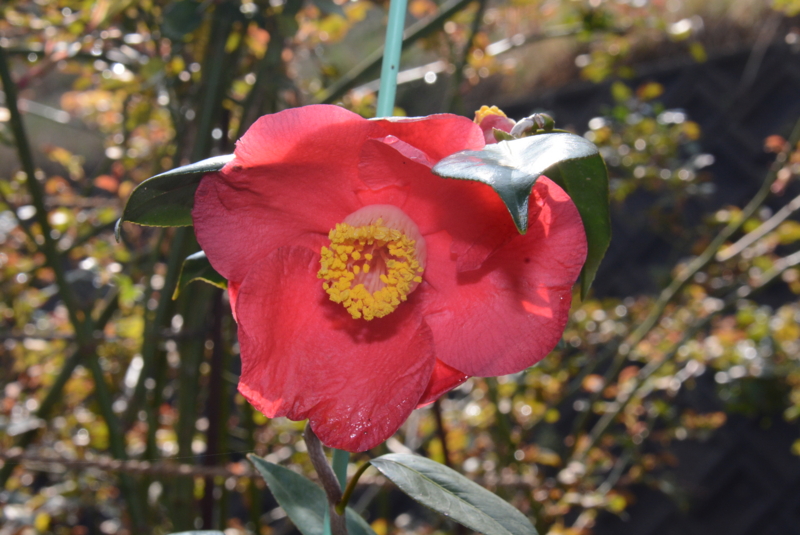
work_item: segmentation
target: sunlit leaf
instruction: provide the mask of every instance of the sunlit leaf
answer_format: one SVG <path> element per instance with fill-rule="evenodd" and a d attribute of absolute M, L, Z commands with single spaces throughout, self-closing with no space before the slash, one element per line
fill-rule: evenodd
<path fill-rule="evenodd" d="M 487 535 L 536 535 L 537 531 L 525 515 L 499 497 L 446 466 L 421 456 L 405 454 L 388 454 L 369 461 L 411 498 L 469 528 Z"/>
<path fill-rule="evenodd" d="M 233 155 L 223 155 L 204 160 L 168 171 L 145 180 L 133 190 L 126 204 L 116 230 L 118 241 L 121 222 L 130 222 L 147 226 L 192 226 L 191 211 L 194 200 L 194 195 L 203 174 L 220 170 L 233 159 Z"/>
<path fill-rule="evenodd" d="M 561 186 L 571 197 L 581 216 L 586 234 L 588 248 L 587 259 L 581 273 L 581 297 L 585 298 L 587 294 L 611 240 L 611 228 L 609 208 L 609 200 L 608 173 L 604 162 L 599 153 L 586 158 L 562 161 L 547 172 L 549 177 Z"/>
<path fill-rule="evenodd" d="M 181 268 L 179 279 L 172 297 L 176 299 L 183 288 L 192 281 L 201 280 L 207 283 L 222 289 L 227 289 L 227 280 L 212 267 L 204 251 L 200 251 L 187 257 L 184 261 Z"/>
<path fill-rule="evenodd" d="M 586 230 L 589 252 L 581 277 L 582 285 L 582 297 L 586 295 L 610 241 L 610 230 L 608 176 L 606 168 L 596 146 L 581 136 L 567 133 L 553 133 L 536 135 L 489 145 L 478 151 L 461 151 L 441 160 L 433 169 L 434 173 L 443 177 L 478 181 L 491 186 L 505 203 L 518 230 L 525 234 L 528 224 L 528 204 L 532 186 L 540 176 L 544 174 L 558 183 L 572 198 L 580 214 Z"/>

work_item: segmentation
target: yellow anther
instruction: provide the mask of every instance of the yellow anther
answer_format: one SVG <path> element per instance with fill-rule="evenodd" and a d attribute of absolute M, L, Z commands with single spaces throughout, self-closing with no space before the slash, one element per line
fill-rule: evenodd
<path fill-rule="evenodd" d="M 422 238 L 415 225 L 396 207 L 378 206 L 380 210 L 390 215 L 387 220 L 398 227 L 385 225 L 383 216 L 354 226 L 346 222 L 339 223 L 329 233 L 330 245 L 321 247 L 320 268 L 317 275 L 323 281 L 323 288 L 332 301 L 342 304 L 353 318 L 369 320 L 385 316 L 395 310 L 421 282 L 424 269 L 424 243 L 421 257 L 417 246 Z M 347 220 L 356 215 L 365 216 L 360 211 L 350 215 Z"/>

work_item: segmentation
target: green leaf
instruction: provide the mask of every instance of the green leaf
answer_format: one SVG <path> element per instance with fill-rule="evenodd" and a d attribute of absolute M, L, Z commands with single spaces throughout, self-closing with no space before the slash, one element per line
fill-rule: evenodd
<path fill-rule="evenodd" d="M 492 128 L 493 137 L 494 137 L 496 141 L 510 141 L 516 138 L 509 133 L 504 131 L 497 128 Z"/>
<path fill-rule="evenodd" d="M 193 530 L 191 531 L 187 531 L 170 534 L 171 535 L 224 535 L 224 532 L 215 530 Z"/>
<path fill-rule="evenodd" d="M 224 155 L 211 158 L 165 172 L 145 180 L 134 189 L 129 197 L 116 228 L 117 238 L 119 241 L 120 223 L 125 221 L 147 226 L 192 226 L 191 212 L 194 200 L 194 194 L 203 175 L 210 172 L 218 171 L 233 159 L 234 155 Z"/>
<path fill-rule="evenodd" d="M 404 454 L 387 454 L 372 460 L 369 462 L 396 484 L 399 488 L 416 501 L 438 512 L 471 529 L 487 535 L 537 535 L 537 531 L 525 515 L 497 496 L 446 466 L 420 456 Z"/>
<path fill-rule="evenodd" d="M 607 169 L 601 156 L 597 154 L 586 158 L 560 162 L 556 167 L 547 171 L 547 176 L 560 185 L 571 197 L 581 216 L 586 234 L 588 249 L 587 258 L 581 273 L 581 299 L 585 298 L 588 292 L 611 240 L 611 228 L 608 197 L 609 193 Z"/>
<path fill-rule="evenodd" d="M 506 205 L 519 232 L 523 234 L 527 231 L 528 221 L 528 202 L 532 187 L 538 178 L 549 168 L 563 161 L 578 158 L 584 158 L 598 153 L 596 146 L 580 136 L 566 133 L 554 133 L 537 135 L 491 144 L 478 151 L 462 151 L 451 155 L 441 160 L 433 167 L 432 172 L 443 177 L 478 181 L 487 184 L 495 190 Z"/>
<path fill-rule="evenodd" d="M 169 3 L 164 9 L 163 22 L 161 29 L 164 36 L 174 41 L 179 41 L 199 27 L 202 22 L 203 16 L 201 9 L 202 3 L 196 0 L 181 0 Z"/>
<path fill-rule="evenodd" d="M 568 133 L 547 133 L 488 145 L 479 151 L 462 151 L 444 158 L 433 167 L 432 171 L 441 177 L 480 181 L 492 187 L 506 205 L 519 232 L 526 233 L 528 224 L 528 202 L 532 187 L 540 176 L 544 174 L 555 181 L 569 194 L 579 211 L 586 231 L 589 253 L 581 277 L 582 285 L 581 296 L 585 297 L 610 241 L 610 229 L 608 179 L 606 167 L 595 145 L 582 137 Z"/>
<path fill-rule="evenodd" d="M 200 280 L 224 290 L 227 289 L 227 280 L 212 267 L 204 251 L 200 251 L 187 257 L 182 264 L 177 285 L 172 298 L 177 299 L 180 291 L 191 282 L 196 280 Z"/>
<path fill-rule="evenodd" d="M 269 462 L 257 456 L 250 454 L 248 458 L 264 478 L 269 488 L 279 505 L 284 509 L 291 520 L 303 535 L 323 535 L 323 530 L 325 515 L 328 508 L 327 498 L 323 489 L 303 476 L 291 470 Z M 349 535 L 376 535 L 368 523 L 351 508 L 346 508 L 347 527 Z"/>

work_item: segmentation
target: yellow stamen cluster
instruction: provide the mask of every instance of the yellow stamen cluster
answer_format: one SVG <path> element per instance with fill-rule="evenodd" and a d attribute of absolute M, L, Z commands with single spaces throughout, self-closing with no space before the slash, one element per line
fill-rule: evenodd
<path fill-rule="evenodd" d="M 480 109 L 475 112 L 475 116 L 474 123 L 479 124 L 488 116 L 493 115 L 497 115 L 503 117 L 507 117 L 505 113 L 496 106 L 490 106 L 483 105 Z"/>
<path fill-rule="evenodd" d="M 423 267 L 417 259 L 415 241 L 407 237 L 403 232 L 385 226 L 382 219 L 378 219 L 375 223 L 356 227 L 341 222 L 329 233 L 330 247 L 322 247 L 318 278 L 325 280 L 323 287 L 332 301 L 342 304 L 354 318 L 369 320 L 385 316 L 395 310 L 422 279 Z M 371 292 L 368 288 L 378 288 Z"/>

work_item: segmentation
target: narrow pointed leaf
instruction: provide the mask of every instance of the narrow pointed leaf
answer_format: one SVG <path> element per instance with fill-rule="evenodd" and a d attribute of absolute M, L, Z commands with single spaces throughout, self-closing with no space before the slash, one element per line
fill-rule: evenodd
<path fill-rule="evenodd" d="M 210 172 L 218 171 L 233 159 L 233 155 L 224 155 L 211 158 L 165 172 L 145 180 L 133 190 L 124 208 L 121 220 L 147 226 L 192 226 L 191 212 L 194 200 L 194 194 L 203 175 Z"/>
<path fill-rule="evenodd" d="M 588 252 L 586 262 L 581 273 L 581 299 L 586 297 L 611 240 L 611 227 L 609 209 L 609 190 L 607 169 L 601 156 L 597 154 L 586 158 L 563 161 L 554 168 L 547 171 L 547 176 L 560 185 L 570 196 L 578 209 L 582 219 L 587 238 Z"/>
<path fill-rule="evenodd" d="M 278 503 L 286 512 L 289 518 L 303 535 L 323 535 L 325 516 L 328 506 L 327 498 L 323 489 L 303 476 L 289 469 L 267 461 L 257 456 L 250 454 L 248 458 L 264 478 L 270 490 Z M 368 523 L 351 508 L 346 508 L 346 515 L 347 527 L 349 535 L 376 535 Z"/>
<path fill-rule="evenodd" d="M 571 197 L 581 216 L 586 233 L 589 253 L 581 277 L 582 286 L 581 295 L 585 297 L 610 241 L 610 226 L 607 170 L 596 146 L 582 137 L 568 133 L 559 132 L 532 136 L 488 145 L 479 151 L 463 151 L 444 158 L 434 166 L 433 172 L 441 177 L 480 181 L 491 186 L 505 203 L 519 232 L 525 233 L 528 225 L 528 200 L 532 187 L 540 175 L 545 175 L 557 182 Z"/>
<path fill-rule="evenodd" d="M 453 470 L 432 460 L 420 456 L 404 454 L 388 454 L 369 461 L 373 465 L 410 497 L 422 504 L 438 512 L 471 529 L 487 535 L 537 535 L 537 531 L 525 515 L 497 496 Z"/>
<path fill-rule="evenodd" d="M 172 298 L 176 299 L 183 288 L 192 281 L 200 280 L 222 289 L 227 289 L 227 280 L 212 267 L 204 251 L 200 251 L 189 256 L 184 260 L 176 287 Z"/>

